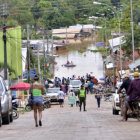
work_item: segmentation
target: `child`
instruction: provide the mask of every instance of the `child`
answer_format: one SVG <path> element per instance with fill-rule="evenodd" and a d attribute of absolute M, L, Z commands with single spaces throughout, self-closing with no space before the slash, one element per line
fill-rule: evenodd
<path fill-rule="evenodd" d="M 80 104 L 78 96 L 78 94 L 76 97 L 76 106 L 79 107 L 79 102 Z"/>

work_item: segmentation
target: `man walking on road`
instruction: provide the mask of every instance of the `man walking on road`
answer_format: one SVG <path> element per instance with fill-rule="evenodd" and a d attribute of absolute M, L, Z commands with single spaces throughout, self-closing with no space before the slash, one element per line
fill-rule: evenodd
<path fill-rule="evenodd" d="M 100 106 L 102 95 L 102 85 L 100 83 L 98 86 L 98 91 L 96 93 L 95 98 L 97 99 L 97 103 L 99 109 L 100 107 Z"/>
<path fill-rule="evenodd" d="M 85 109 L 86 103 L 86 93 L 84 87 L 84 85 L 81 85 L 81 89 L 79 90 L 78 95 L 80 102 L 80 112 L 81 110 L 82 105 L 83 103 L 83 108 L 85 112 L 87 110 Z"/>
<path fill-rule="evenodd" d="M 59 101 L 60 107 L 63 107 L 64 103 L 65 94 L 62 90 L 61 88 L 60 91 L 58 93 L 59 97 Z"/>
<path fill-rule="evenodd" d="M 37 110 L 39 113 L 39 125 L 42 126 L 42 121 L 41 123 L 42 117 L 42 110 L 43 100 L 42 95 L 44 94 L 44 90 L 43 86 L 39 83 L 39 77 L 36 75 L 35 74 L 34 81 L 34 82 L 30 90 L 30 94 L 32 94 L 33 98 L 33 106 L 34 112 L 35 126 L 38 127 L 37 116 Z"/>

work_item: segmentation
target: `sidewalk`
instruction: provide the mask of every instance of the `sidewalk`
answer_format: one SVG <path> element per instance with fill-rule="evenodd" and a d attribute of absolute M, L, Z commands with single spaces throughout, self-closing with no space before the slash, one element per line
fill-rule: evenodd
<path fill-rule="evenodd" d="M 131 119 L 127 122 L 121 122 L 121 117 L 117 115 L 117 116 L 112 115 L 112 113 L 111 102 L 101 102 L 101 108 L 97 110 L 97 104 L 94 95 L 88 95 L 87 98 L 87 112 L 81 112 L 79 111 L 79 107 L 73 106 L 75 107 L 70 107 L 68 104 L 67 98 L 66 96 L 65 104 L 64 108 L 60 108 L 59 105 L 54 105 L 49 109 L 43 111 L 43 125 L 42 127 L 34 128 L 33 112 L 26 113 L 20 116 L 20 118 L 9 125 L 3 125 L 0 129 L 0 139 L 5 140 L 139 140 L 140 136 L 140 123 L 136 120 Z"/>

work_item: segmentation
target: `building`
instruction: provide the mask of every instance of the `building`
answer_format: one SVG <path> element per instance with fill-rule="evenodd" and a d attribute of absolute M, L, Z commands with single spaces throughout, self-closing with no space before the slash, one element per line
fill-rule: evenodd
<path fill-rule="evenodd" d="M 19 26 L 17 27 L 13 27 L 7 28 L 7 45 L 6 43 L 7 51 L 7 64 L 9 72 L 10 79 L 11 78 L 17 78 L 17 77 L 22 75 L 22 65 L 21 48 L 21 27 Z M 0 63 L 1 65 L 4 64 L 4 50 L 3 37 L 3 33 L 1 29 L 0 34 Z"/>

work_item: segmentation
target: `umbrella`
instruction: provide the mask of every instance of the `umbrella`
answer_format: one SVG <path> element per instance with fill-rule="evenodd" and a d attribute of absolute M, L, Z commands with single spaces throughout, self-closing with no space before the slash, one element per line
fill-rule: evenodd
<path fill-rule="evenodd" d="M 9 90 L 15 90 L 13 91 L 17 90 L 21 90 L 21 91 L 30 89 L 30 84 L 26 83 L 18 83 L 13 86 L 9 88 L 11 89 Z"/>

